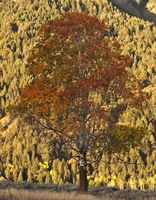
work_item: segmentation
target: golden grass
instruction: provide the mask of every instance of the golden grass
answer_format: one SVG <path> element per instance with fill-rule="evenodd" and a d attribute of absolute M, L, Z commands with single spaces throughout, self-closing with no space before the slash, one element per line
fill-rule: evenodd
<path fill-rule="evenodd" d="M 69 192 L 59 192 L 43 191 L 39 191 L 35 190 L 35 191 L 30 190 L 26 190 L 20 189 L 21 190 L 15 189 L 2 189 L 4 190 L 0 190 L 0 200 L 115 200 L 114 198 L 112 199 L 105 197 L 97 197 L 87 194 L 79 194 L 75 192 L 67 193 Z"/>
<path fill-rule="evenodd" d="M 71 184 L 58 185 L 54 184 L 41 184 L 24 182 L 20 183 L 16 182 L 3 181 L 1 182 L 0 183 L 0 200 L 156 200 L 156 191 L 145 191 L 145 192 L 137 190 L 122 190 L 115 188 L 98 186 L 96 187 L 89 187 L 89 192 L 86 194 L 79 193 L 78 186 Z"/>
<path fill-rule="evenodd" d="M 88 194 L 81 194 L 77 192 L 52 192 L 48 190 L 46 191 L 36 190 L 32 191 L 34 190 L 16 189 L 10 188 L 8 189 L 1 189 L 0 192 L 0 200 L 156 200 L 156 197 L 148 197 L 150 198 L 144 197 L 133 198 L 127 197 L 119 198 L 115 195 L 113 193 L 110 197 L 109 195 L 95 196 Z"/>

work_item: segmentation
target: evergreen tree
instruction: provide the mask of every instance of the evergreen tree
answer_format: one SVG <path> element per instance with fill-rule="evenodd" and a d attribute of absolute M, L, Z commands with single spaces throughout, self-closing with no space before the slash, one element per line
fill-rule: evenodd
<path fill-rule="evenodd" d="M 18 176 L 17 181 L 19 182 L 23 182 L 22 170 L 21 170 Z"/>

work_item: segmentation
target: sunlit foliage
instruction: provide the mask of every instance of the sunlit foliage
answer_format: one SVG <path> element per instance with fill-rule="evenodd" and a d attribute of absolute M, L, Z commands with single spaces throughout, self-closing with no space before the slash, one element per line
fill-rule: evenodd
<path fill-rule="evenodd" d="M 154 177 L 156 168 L 155 163 L 155 153 L 156 129 L 155 125 L 156 109 L 156 98 L 155 90 L 152 89 L 156 81 L 155 69 L 156 61 L 156 44 L 155 37 L 156 29 L 154 25 L 123 13 L 114 8 L 106 1 L 93 0 L 71 1 L 58 1 L 57 6 L 54 1 L 39 0 L 31 1 L 27 0 L 19 1 L 5 0 L 0 3 L 0 39 L 0 77 L 1 75 L 0 83 L 1 117 L 5 117 L 5 107 L 19 101 L 21 88 L 33 79 L 26 74 L 26 64 L 28 55 L 30 50 L 36 42 L 36 33 L 40 24 L 48 20 L 53 19 L 66 11 L 77 11 L 81 12 L 85 10 L 94 15 L 97 15 L 100 19 L 104 19 L 109 28 L 110 35 L 115 36 L 121 44 L 121 48 L 124 54 L 129 54 L 134 59 L 134 63 L 131 69 L 133 73 L 142 78 L 142 86 L 147 90 L 151 97 L 148 102 L 142 105 L 143 107 L 142 111 L 138 112 L 134 109 L 129 109 L 123 115 L 122 121 L 134 125 L 147 126 L 151 134 L 145 138 L 140 150 L 136 149 L 131 151 L 128 157 L 123 156 L 125 163 L 116 161 L 118 177 L 116 180 L 117 187 L 126 183 L 126 174 L 134 174 L 133 177 L 137 182 L 137 187 L 142 188 L 148 188 L 146 179 L 155 179 Z M 47 150 L 43 153 L 43 149 L 48 146 L 49 142 L 44 140 L 43 137 L 30 127 L 20 127 L 21 121 L 19 124 L 15 121 L 14 127 L 11 127 L 6 131 L 1 134 L 1 167 L 2 174 L 6 179 L 5 170 L 11 173 L 12 168 L 9 167 L 9 163 L 15 165 L 18 163 L 18 168 L 24 169 L 23 179 L 28 180 L 24 174 L 28 174 L 29 180 L 38 181 L 34 172 L 38 172 L 38 162 L 43 161 L 52 160 L 52 154 Z M 107 182 L 111 181 L 110 173 L 114 170 L 113 166 L 108 164 L 106 171 Z M 30 150 L 35 158 L 30 160 L 28 165 L 24 166 L 32 156 L 28 155 L 23 157 Z M 17 154 L 18 143 L 20 143 L 22 152 L 22 158 L 20 153 Z M 126 166 L 124 175 L 118 171 Z M 33 147 L 29 145 L 32 138 L 33 134 Z M 129 160 L 134 163 L 127 166 Z M 73 180 L 75 180 L 76 175 L 73 175 Z M 7 115 L 3 121 L 7 119 Z M 23 133 L 26 133 L 23 138 Z M 12 143 L 14 140 L 14 146 Z"/>

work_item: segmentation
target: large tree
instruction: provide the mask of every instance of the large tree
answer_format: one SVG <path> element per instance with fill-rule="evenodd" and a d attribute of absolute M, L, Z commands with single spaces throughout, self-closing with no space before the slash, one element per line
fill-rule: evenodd
<path fill-rule="evenodd" d="M 110 38 L 104 22 L 100 21 L 94 16 L 90 16 L 84 13 L 68 13 L 62 17 L 48 22 L 42 25 L 38 35 L 38 42 L 31 51 L 28 61 L 28 72 L 33 76 L 33 80 L 31 84 L 25 86 L 21 94 L 21 98 L 16 110 L 24 116 L 30 119 L 31 123 L 53 133 L 53 137 L 59 138 L 65 150 L 78 161 L 80 180 L 80 188 L 82 192 L 88 190 L 87 171 L 87 164 L 99 161 L 102 155 L 106 152 L 110 154 L 121 151 L 126 151 L 131 147 L 137 145 L 143 135 L 140 128 L 129 127 L 124 124 L 119 124 L 118 120 L 121 113 L 129 106 L 135 106 L 141 102 L 143 98 L 143 94 L 138 83 L 134 77 L 129 75 L 127 69 L 132 63 L 131 59 L 127 56 L 121 55 L 120 46 L 115 39 Z"/>

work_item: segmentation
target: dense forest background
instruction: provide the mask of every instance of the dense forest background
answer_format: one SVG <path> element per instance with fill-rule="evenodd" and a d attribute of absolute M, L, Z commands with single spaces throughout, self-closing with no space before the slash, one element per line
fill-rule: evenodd
<path fill-rule="evenodd" d="M 140 147 L 130 150 L 129 154 L 104 156 L 99 165 L 94 164 L 89 167 L 89 172 L 88 177 L 90 185 L 102 184 L 109 186 L 115 186 L 121 188 L 144 189 L 156 190 L 156 100 L 156 27 L 154 24 L 132 16 L 120 11 L 111 5 L 110 1 L 104 0 L 60 0 L 56 1 L 48 0 L 1 0 L 0 5 L 0 115 L 1 119 L 0 122 L 2 129 L 0 133 L 0 171 L 1 173 L 0 180 L 6 179 L 16 181 L 29 181 L 62 184 L 66 182 L 78 183 L 78 171 L 76 161 L 65 156 L 64 152 L 58 154 L 57 150 L 61 146 L 61 142 L 56 144 L 54 140 L 49 133 L 34 128 L 32 123 L 31 126 L 18 117 L 10 121 L 9 115 L 5 108 L 10 105 L 17 103 L 19 100 L 21 89 L 32 79 L 28 75 L 26 69 L 27 59 L 32 48 L 37 40 L 36 34 L 40 25 L 48 20 L 56 18 L 65 12 L 71 11 L 88 12 L 105 21 L 109 29 L 110 36 L 116 37 L 121 45 L 123 54 L 128 54 L 134 61 L 133 65 L 130 70 L 138 77 L 142 79 L 142 88 L 151 95 L 149 101 L 142 104 L 142 112 L 129 108 L 121 117 L 120 121 L 133 125 L 140 125 L 147 128 L 148 133 L 141 143 Z"/>

